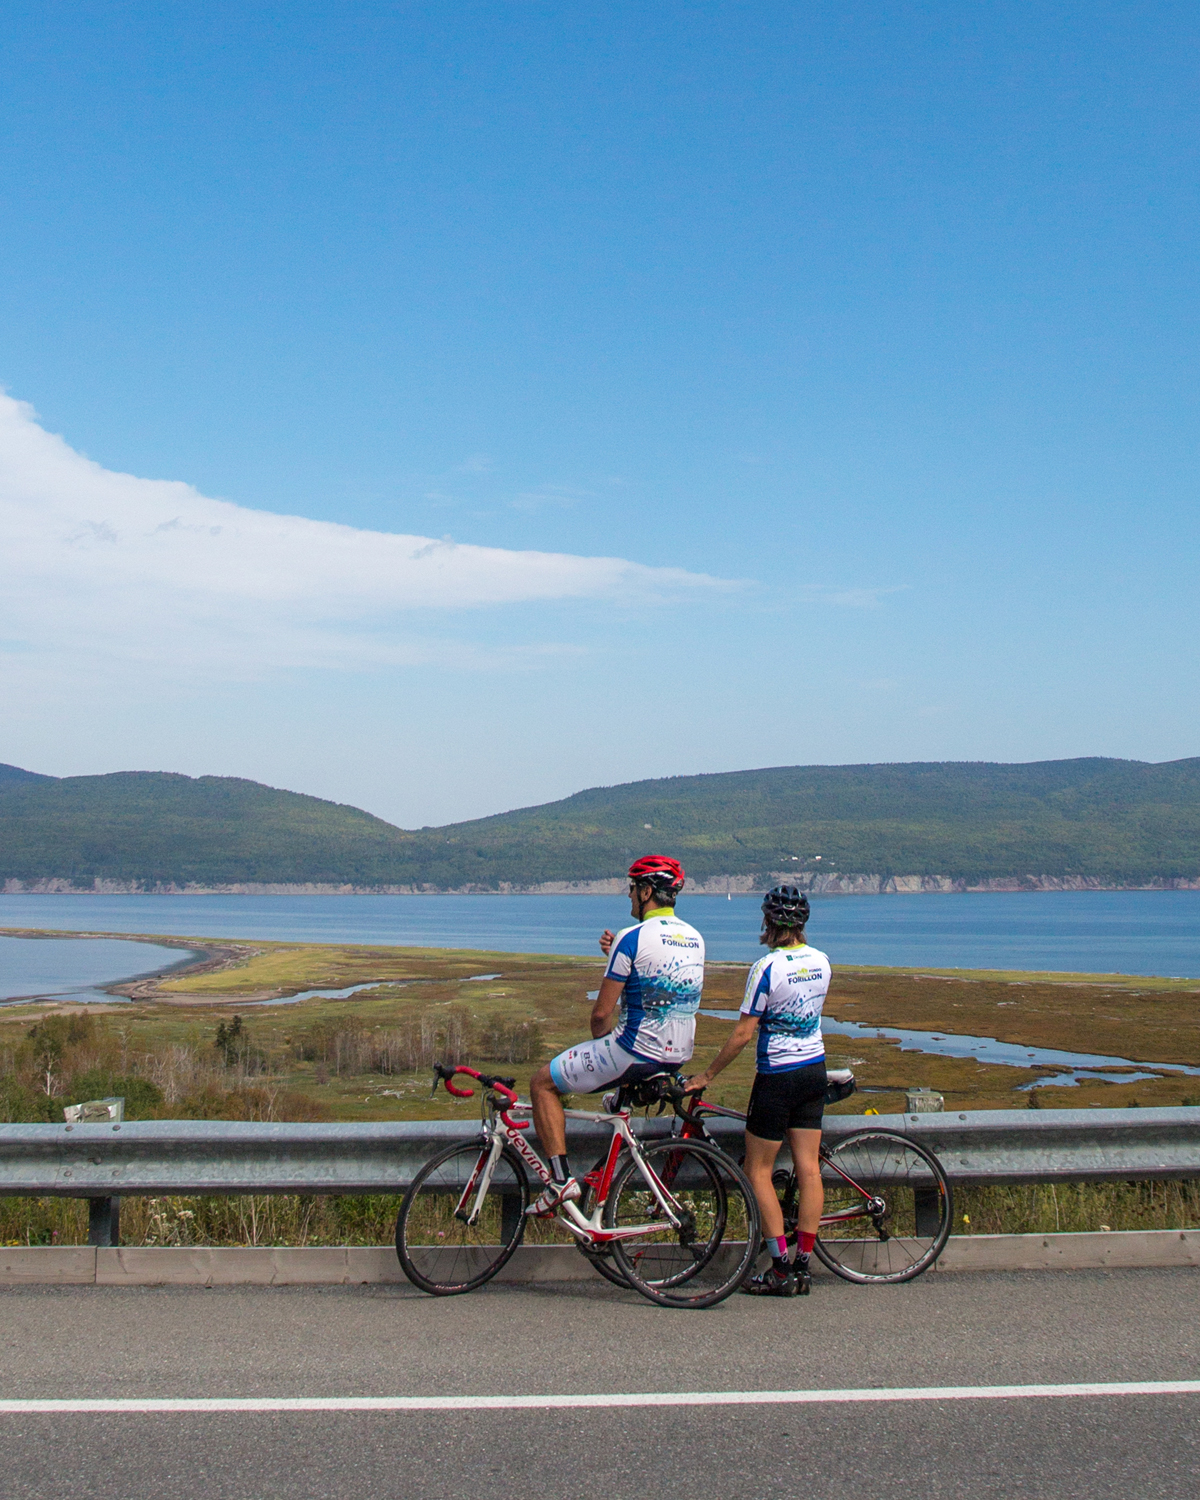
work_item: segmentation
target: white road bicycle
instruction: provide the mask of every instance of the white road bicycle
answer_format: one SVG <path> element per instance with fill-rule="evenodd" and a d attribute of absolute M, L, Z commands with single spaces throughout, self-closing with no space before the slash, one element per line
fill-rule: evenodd
<path fill-rule="evenodd" d="M 567 1109 L 567 1118 L 611 1126 L 612 1140 L 605 1157 L 581 1179 L 582 1203 L 565 1203 L 551 1217 L 592 1261 L 610 1257 L 623 1282 L 657 1304 L 674 1308 L 704 1308 L 716 1305 L 737 1289 L 758 1256 L 761 1224 L 752 1187 L 739 1166 L 711 1142 L 670 1137 L 641 1142 L 633 1135 L 628 1108 L 609 1113 Z M 420 1169 L 403 1199 L 396 1226 L 397 1253 L 408 1280 L 433 1295 L 454 1295 L 477 1289 L 497 1274 L 516 1251 L 530 1221 L 525 1212 L 530 1202 L 529 1173 L 541 1184 L 550 1184 L 550 1172 L 523 1134 L 530 1127 L 530 1104 L 517 1098 L 514 1079 L 486 1075 L 464 1066 L 437 1065 L 433 1091 L 441 1081 L 455 1097 L 470 1097 L 476 1091 L 454 1086 L 455 1074 L 464 1074 L 482 1084 L 482 1129 L 474 1140 L 447 1146 Z"/>

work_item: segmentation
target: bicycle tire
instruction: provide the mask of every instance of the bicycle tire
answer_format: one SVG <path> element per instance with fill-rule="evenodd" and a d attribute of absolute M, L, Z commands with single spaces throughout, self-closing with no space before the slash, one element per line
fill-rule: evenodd
<path fill-rule="evenodd" d="M 514 1253 L 524 1234 L 529 1194 L 527 1173 L 517 1153 L 506 1144 L 500 1153 L 478 1222 L 471 1226 L 454 1217 L 454 1204 L 491 1147 L 476 1141 L 453 1144 L 434 1156 L 421 1168 L 402 1201 L 396 1224 L 396 1249 L 402 1269 L 413 1284 L 435 1296 L 456 1295 L 476 1289 L 496 1275 Z"/>
<path fill-rule="evenodd" d="M 635 1224 L 661 1222 L 663 1230 L 613 1242 L 613 1258 L 631 1287 L 658 1305 L 674 1308 L 706 1308 L 718 1304 L 738 1288 L 758 1257 L 761 1233 L 757 1204 L 749 1181 L 739 1167 L 718 1147 L 698 1140 L 665 1139 L 642 1145 L 642 1155 L 657 1177 L 672 1182 L 671 1195 L 688 1209 L 692 1217 L 682 1231 L 669 1225 L 631 1155 L 615 1178 L 604 1210 L 603 1223 L 609 1229 Z"/>
<path fill-rule="evenodd" d="M 841 1278 L 860 1284 L 902 1283 L 914 1279 L 936 1262 L 949 1236 L 952 1218 L 952 1189 L 939 1160 L 928 1148 L 898 1132 L 863 1130 L 845 1138 L 830 1149 L 822 1165 L 826 1189 L 826 1214 L 854 1206 L 855 1193 L 873 1192 L 885 1202 L 885 1211 L 872 1220 L 851 1219 L 842 1227 L 823 1222 L 814 1249 L 822 1263 Z M 865 1222 L 871 1222 L 872 1234 L 856 1234 Z M 838 1171 L 853 1180 L 854 1188 L 843 1181 Z"/>

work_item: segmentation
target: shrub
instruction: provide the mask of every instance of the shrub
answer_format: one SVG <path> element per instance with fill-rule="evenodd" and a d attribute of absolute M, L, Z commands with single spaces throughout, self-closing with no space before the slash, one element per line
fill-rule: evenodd
<path fill-rule="evenodd" d="M 53 1123 L 62 1121 L 61 1104 L 43 1090 L 39 1090 L 24 1083 L 10 1074 L 0 1078 L 0 1123 Z"/>
<path fill-rule="evenodd" d="M 534 1020 L 501 1017 L 485 1023 L 478 1030 L 475 1040 L 474 1054 L 481 1060 L 515 1063 L 539 1062 L 544 1049 L 544 1039 L 540 1025 Z"/>
<path fill-rule="evenodd" d="M 116 1096 L 125 1099 L 125 1119 L 154 1119 L 164 1097 L 161 1089 L 148 1079 L 135 1075 L 118 1075 L 104 1068 L 93 1068 L 74 1077 L 69 1088 L 64 1091 L 60 1102 L 79 1103 L 94 1099 Z"/>
<path fill-rule="evenodd" d="M 450 1006 L 425 1011 L 395 1027 L 368 1029 L 356 1018 L 316 1026 L 292 1043 L 295 1056 L 340 1076 L 366 1074 L 387 1076 L 431 1067 L 436 1062 L 457 1063 L 473 1060 L 521 1063 L 539 1060 L 545 1047 L 541 1025 L 522 1016 L 493 1017 L 476 1026 L 464 1007 Z"/>

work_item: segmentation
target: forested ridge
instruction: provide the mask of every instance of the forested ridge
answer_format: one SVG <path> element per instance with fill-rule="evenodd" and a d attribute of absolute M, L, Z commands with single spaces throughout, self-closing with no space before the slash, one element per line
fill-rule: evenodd
<path fill-rule="evenodd" d="M 660 779 L 586 790 L 560 801 L 439 828 L 403 831 L 359 809 L 234 778 L 135 772 L 58 779 L 0 766 L 0 879 L 25 883 L 55 878 L 90 887 L 96 880 L 160 885 L 263 883 L 331 883 L 366 887 L 493 888 L 618 876 L 633 855 L 654 848 L 677 854 L 695 879 L 781 870 L 946 876 L 967 882 L 1016 876 L 1087 877 L 1114 884 L 1200 876 L 1200 757 L 1165 763 L 1088 758 L 1023 764 L 933 763 L 791 767 Z"/>

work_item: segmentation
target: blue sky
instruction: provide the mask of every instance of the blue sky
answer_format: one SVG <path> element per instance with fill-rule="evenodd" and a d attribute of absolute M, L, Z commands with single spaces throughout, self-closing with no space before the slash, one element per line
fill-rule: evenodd
<path fill-rule="evenodd" d="M 3 297 L 0 312 L 0 503 L 9 540 L 0 563 L 0 759 L 60 774 L 139 768 L 242 775 L 362 805 L 408 827 L 471 816 L 640 777 L 789 763 L 1122 755 L 1157 760 L 1197 754 L 1197 11 L 1186 4 L 537 4 L 13 4 L 2 21 Z"/>

